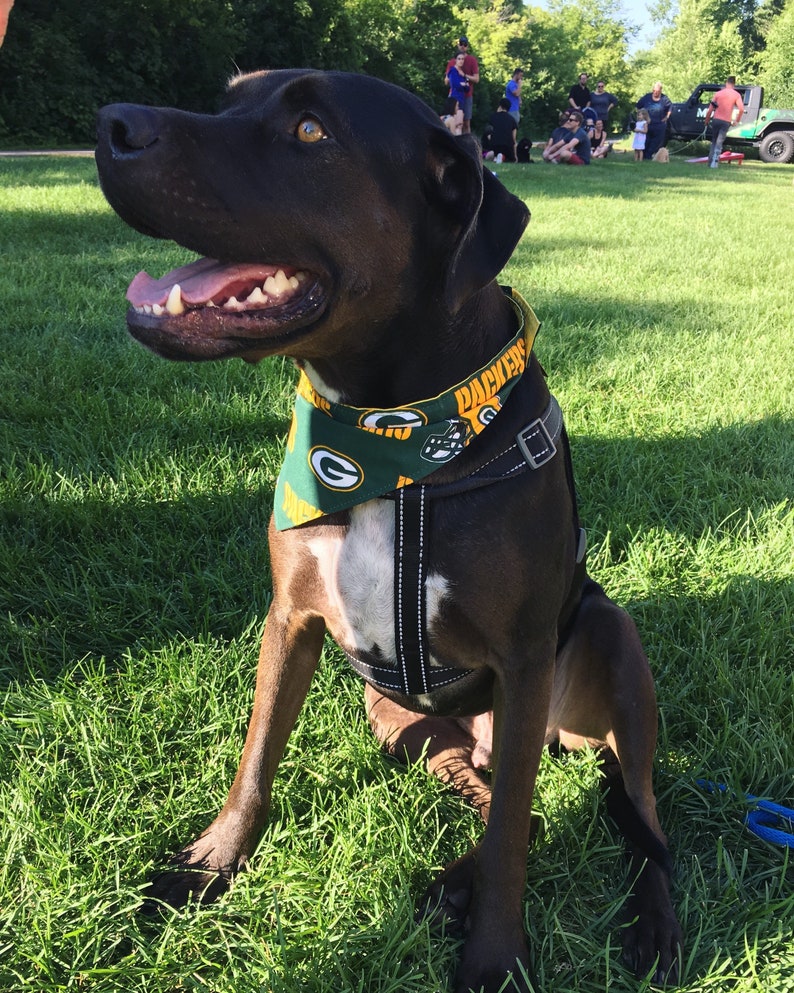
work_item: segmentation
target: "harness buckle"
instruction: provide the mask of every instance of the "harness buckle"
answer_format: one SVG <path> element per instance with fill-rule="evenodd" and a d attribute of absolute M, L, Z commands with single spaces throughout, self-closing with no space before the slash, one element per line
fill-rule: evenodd
<path fill-rule="evenodd" d="M 557 449 L 553 439 L 543 419 L 537 418 L 519 432 L 516 436 L 516 441 L 527 463 L 533 470 L 539 468 L 555 456 Z"/>

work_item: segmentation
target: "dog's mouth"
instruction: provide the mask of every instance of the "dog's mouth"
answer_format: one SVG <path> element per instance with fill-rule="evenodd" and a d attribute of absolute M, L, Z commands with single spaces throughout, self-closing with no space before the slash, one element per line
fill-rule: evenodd
<path fill-rule="evenodd" d="M 325 309 L 326 298 L 319 279 L 309 271 L 290 266 L 240 263 L 226 264 L 210 258 L 202 258 L 156 279 L 141 271 L 128 287 L 127 298 L 132 306 L 127 315 L 128 328 L 136 338 L 159 354 L 176 359 L 210 359 L 281 350 L 287 341 L 300 336 L 315 322 Z"/>

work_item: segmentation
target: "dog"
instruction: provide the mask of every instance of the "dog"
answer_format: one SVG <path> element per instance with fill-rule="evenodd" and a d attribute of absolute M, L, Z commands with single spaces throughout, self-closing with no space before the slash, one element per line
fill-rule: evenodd
<path fill-rule="evenodd" d="M 509 978 L 525 990 L 530 960 L 522 914 L 533 789 L 542 751 L 550 742 L 602 749 L 612 809 L 627 840 L 632 882 L 623 955 L 637 974 L 675 981 L 682 940 L 669 892 L 670 854 L 658 820 L 651 780 L 658 716 L 652 676 L 634 623 L 587 575 L 566 431 L 531 345 L 537 322 L 528 306 L 495 280 L 528 225 L 529 210 L 484 167 L 476 140 L 451 135 L 422 101 L 401 89 L 365 76 L 297 69 L 255 72 L 232 79 L 216 115 L 120 104 L 99 111 L 96 159 L 103 193 L 121 218 L 140 233 L 173 240 L 202 258 L 158 279 L 141 272 L 129 287 L 128 328 L 134 337 L 161 356 L 180 361 L 291 356 L 302 373 L 269 535 L 274 592 L 261 646 L 254 705 L 239 768 L 221 813 L 149 884 L 149 906 L 215 899 L 252 855 L 266 819 L 275 772 L 312 680 L 327 629 L 365 679 L 368 716 L 379 741 L 394 754 L 426 765 L 476 806 L 486 825 L 481 843 L 444 871 L 423 900 L 424 911 L 464 937 L 453 988 L 496 993 Z"/>
<path fill-rule="evenodd" d="M 660 147 L 657 151 L 652 157 L 653 160 L 660 163 L 669 163 L 670 159 L 669 153 L 666 147 Z"/>

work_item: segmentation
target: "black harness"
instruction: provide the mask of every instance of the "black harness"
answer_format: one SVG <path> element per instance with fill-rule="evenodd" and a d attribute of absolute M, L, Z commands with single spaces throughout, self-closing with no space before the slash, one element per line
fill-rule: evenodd
<path fill-rule="evenodd" d="M 563 428 L 562 411 L 553 395 L 544 413 L 518 432 L 512 445 L 462 479 L 442 484 L 414 483 L 387 495 L 395 503 L 394 576 L 394 623 L 397 667 L 374 666 L 346 652 L 352 668 L 374 687 L 413 696 L 424 695 L 469 675 L 471 670 L 448 666 L 431 666 L 426 633 L 426 595 L 427 557 L 430 505 L 433 501 L 513 478 L 528 470 L 538 470 L 554 457 Z M 584 531 L 580 529 L 576 561 L 580 562 L 584 556 L 586 540 Z"/>

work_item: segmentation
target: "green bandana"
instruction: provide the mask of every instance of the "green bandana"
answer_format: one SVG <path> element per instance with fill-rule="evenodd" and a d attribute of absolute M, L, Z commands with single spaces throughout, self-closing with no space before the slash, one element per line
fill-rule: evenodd
<path fill-rule="evenodd" d="M 277 482 L 274 509 L 277 530 L 283 530 L 350 507 L 415 482 L 458 455 L 466 445 L 490 423 L 525 370 L 539 324 L 532 310 L 514 289 L 509 297 L 515 306 L 519 324 L 517 333 L 489 364 L 458 385 L 436 397 L 405 406 L 386 410 L 358 408 L 332 402 L 317 393 L 305 373 L 300 376 L 285 457 Z"/>

